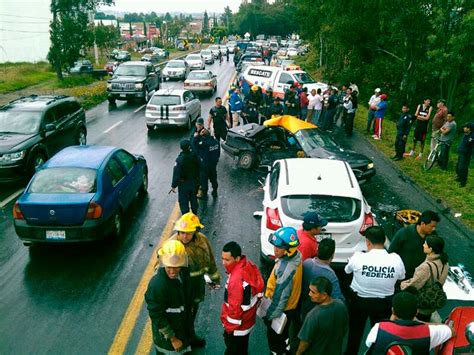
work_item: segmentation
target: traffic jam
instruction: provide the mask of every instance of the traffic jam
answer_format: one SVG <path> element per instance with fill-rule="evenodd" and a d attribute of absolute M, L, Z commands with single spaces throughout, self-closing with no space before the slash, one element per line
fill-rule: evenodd
<path fill-rule="evenodd" d="M 0 266 L 2 271 L 0 353 L 79 353 L 308 354 L 457 354 L 474 352 L 474 285 L 469 272 L 474 268 L 469 241 L 414 185 L 401 178 L 398 170 L 362 137 L 346 138 L 344 134 L 344 104 L 335 107 L 335 120 L 329 125 L 322 119 L 330 108 L 329 97 L 342 92 L 342 87 L 314 80 L 297 61 L 310 49 L 296 36 L 286 39 L 230 40 L 169 59 L 167 53 L 143 52 L 147 60 L 135 61 L 128 58 L 108 66 L 107 101 L 85 111 L 76 98 L 56 95 L 32 95 L 18 98 L 0 108 L 1 239 Z"/>

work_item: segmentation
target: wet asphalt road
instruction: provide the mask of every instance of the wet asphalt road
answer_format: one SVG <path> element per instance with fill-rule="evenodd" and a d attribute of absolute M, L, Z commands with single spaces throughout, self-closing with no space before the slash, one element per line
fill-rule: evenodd
<path fill-rule="evenodd" d="M 51 353 L 86 354 L 105 353 L 109 350 L 149 261 L 154 258 L 153 251 L 176 203 L 177 195 L 168 195 L 174 161 L 179 151 L 179 140 L 189 134 L 183 129 L 167 129 L 148 135 L 142 105 L 119 102 L 116 108 L 104 103 L 88 112 L 88 143 L 93 144 L 115 145 L 145 156 L 149 167 L 149 192 L 146 198 L 134 202 L 126 217 L 126 228 L 121 239 L 105 243 L 25 248 L 17 238 L 13 228 L 11 212 L 13 201 L 5 205 L 0 213 L 0 354 Z M 259 263 L 259 220 L 252 217 L 253 212 L 260 209 L 263 195 L 258 179 L 263 177 L 262 173 L 237 170 L 232 160 L 223 153 L 218 169 L 219 183 L 219 197 L 201 205 L 199 214 L 205 227 L 203 231 L 211 240 L 218 262 L 222 245 L 231 240 L 237 240 L 242 246 L 245 254 Z M 390 234 L 392 227 L 392 213 L 400 208 L 431 209 L 439 211 L 440 206 L 435 205 L 408 182 L 401 178 L 391 162 L 379 156 L 369 143 L 357 136 L 348 141 L 336 135 L 343 144 L 369 156 L 374 159 L 378 173 L 372 181 L 362 188 L 380 222 Z M 222 354 L 224 347 L 219 315 L 223 294 L 222 290 L 210 291 L 200 310 L 197 326 L 198 333 L 206 337 L 209 345 L 195 354 Z M 437 232 L 445 237 L 451 259 L 465 264 L 469 270 L 474 270 L 472 234 L 468 234 L 444 218 Z M 131 329 L 129 338 L 123 340 L 126 353 L 134 353 L 143 348 L 140 341 L 147 319 L 146 309 L 142 306 L 136 309 L 137 320 L 125 325 Z M 259 320 L 249 342 L 251 354 L 263 354 L 268 352 L 263 324 Z M 211 69 L 218 75 L 218 95 L 224 96 L 226 88 L 234 72 L 232 64 L 212 65 Z M 0 189 L 0 202 L 19 189 L 21 184 Z M 214 98 L 201 98 L 203 116 L 206 120 Z M 181 82 L 163 83 L 163 87 L 183 87 Z M 451 302 L 443 313 L 448 311 L 458 302 Z"/>

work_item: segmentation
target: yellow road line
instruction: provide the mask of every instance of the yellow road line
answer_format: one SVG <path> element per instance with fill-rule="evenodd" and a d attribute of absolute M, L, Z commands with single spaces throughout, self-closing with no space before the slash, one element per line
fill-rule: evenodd
<path fill-rule="evenodd" d="M 156 259 L 154 256 L 163 238 L 168 238 L 172 233 L 174 222 L 179 218 L 180 212 L 177 202 L 176 203 L 155 248 L 148 264 L 124 316 L 115 336 L 112 344 L 109 349 L 108 354 L 123 354 L 125 351 L 143 305 L 144 301 L 144 297 L 148 284 L 154 273 L 154 266 Z"/>
<path fill-rule="evenodd" d="M 135 354 L 140 355 L 149 354 L 152 348 L 153 344 L 153 339 L 151 325 L 151 321 L 149 317 L 143 331 L 137 348 Z"/>

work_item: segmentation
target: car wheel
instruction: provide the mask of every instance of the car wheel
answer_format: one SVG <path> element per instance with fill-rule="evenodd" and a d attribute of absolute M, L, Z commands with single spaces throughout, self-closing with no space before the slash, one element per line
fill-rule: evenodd
<path fill-rule="evenodd" d="M 86 145 L 87 143 L 87 137 L 86 130 L 83 128 L 81 128 L 78 133 L 77 136 L 76 141 L 77 145 Z"/>
<path fill-rule="evenodd" d="M 243 169 L 246 170 L 248 170 L 252 168 L 255 162 L 256 158 L 254 153 L 249 151 L 244 151 L 246 152 L 241 153 L 238 160 L 238 166 Z"/>
<path fill-rule="evenodd" d="M 118 237 L 121 235 L 122 229 L 122 215 L 119 210 L 113 217 L 113 229 L 112 234 L 117 237 Z"/>
<path fill-rule="evenodd" d="M 148 174 L 147 170 L 144 170 L 143 174 L 143 178 L 142 183 L 139 190 L 139 194 L 143 196 L 147 194 L 148 184 Z"/>
<path fill-rule="evenodd" d="M 43 153 L 36 153 L 32 159 L 30 163 L 29 171 L 30 175 L 33 175 L 36 171 L 46 160 L 46 158 Z"/>
<path fill-rule="evenodd" d="M 111 97 L 109 97 L 108 100 L 109 104 L 114 105 L 116 104 L 116 102 L 115 98 Z"/>

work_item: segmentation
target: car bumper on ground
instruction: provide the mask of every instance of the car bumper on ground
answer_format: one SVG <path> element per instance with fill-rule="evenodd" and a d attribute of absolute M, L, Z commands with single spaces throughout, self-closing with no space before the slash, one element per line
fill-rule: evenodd
<path fill-rule="evenodd" d="M 111 233 L 113 226 L 112 219 L 107 220 L 87 220 L 80 226 L 47 226 L 29 225 L 25 220 L 14 220 L 14 227 L 18 236 L 23 242 L 34 243 L 65 243 L 88 242 L 102 239 Z M 64 237 L 65 238 L 56 236 L 47 238 L 47 234 L 51 232 L 57 232 L 61 235 L 64 231 Z"/>

